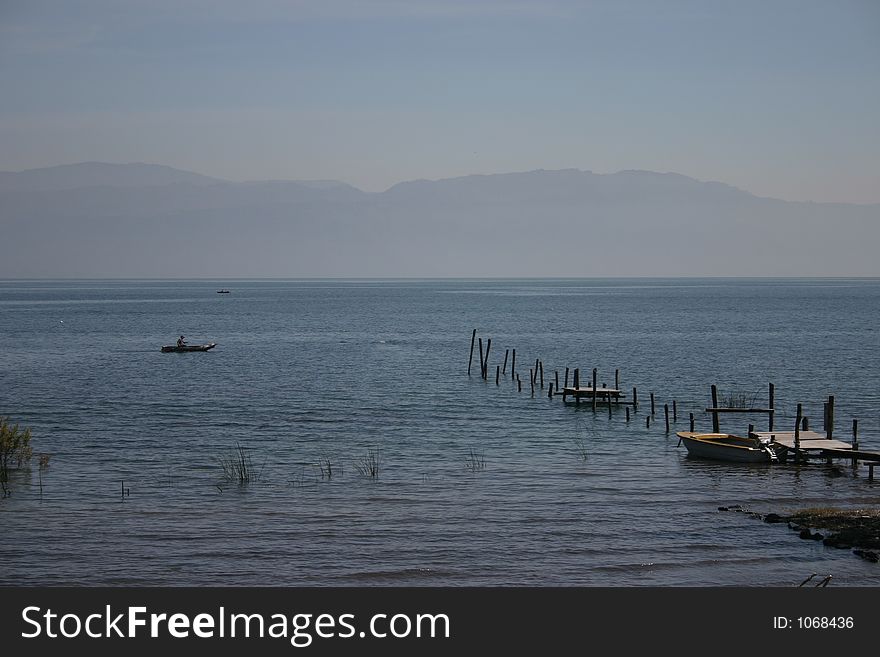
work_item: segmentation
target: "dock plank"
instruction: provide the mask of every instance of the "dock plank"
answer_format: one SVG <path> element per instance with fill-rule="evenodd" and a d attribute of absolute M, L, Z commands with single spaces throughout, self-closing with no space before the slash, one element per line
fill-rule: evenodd
<path fill-rule="evenodd" d="M 852 445 L 848 443 L 834 439 L 828 440 L 826 434 L 812 431 L 804 431 L 799 433 L 800 449 L 805 450 L 840 449 L 847 450 L 852 450 Z M 778 443 L 788 448 L 793 449 L 795 448 L 794 432 L 777 432 L 754 432 L 754 434 L 764 440 L 769 440 L 772 438 Z"/>

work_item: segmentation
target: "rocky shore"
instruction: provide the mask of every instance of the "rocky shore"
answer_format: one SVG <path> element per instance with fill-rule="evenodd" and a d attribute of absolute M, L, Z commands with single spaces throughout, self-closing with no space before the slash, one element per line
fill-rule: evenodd
<path fill-rule="evenodd" d="M 727 511 L 744 513 L 772 524 L 785 523 L 804 540 L 821 540 L 824 545 L 835 548 L 852 550 L 853 554 L 873 563 L 880 562 L 880 509 L 857 509 L 807 508 L 788 514 L 769 513 L 761 514 L 747 510 L 738 505 L 718 507 L 719 511 Z"/>

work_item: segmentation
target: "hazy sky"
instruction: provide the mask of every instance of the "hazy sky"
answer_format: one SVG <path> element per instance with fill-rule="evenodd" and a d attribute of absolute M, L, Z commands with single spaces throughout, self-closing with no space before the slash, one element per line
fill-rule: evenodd
<path fill-rule="evenodd" d="M 876 0 L 645 1 L 331 0 L 0 0 L 0 170 L 15 170 L 82 161 L 155 162 L 231 179 L 340 179 L 367 190 L 381 190 L 401 180 L 538 169 L 577 168 L 603 173 L 627 169 L 674 171 L 703 180 L 720 180 L 760 195 L 795 200 L 880 202 L 880 3 Z"/>

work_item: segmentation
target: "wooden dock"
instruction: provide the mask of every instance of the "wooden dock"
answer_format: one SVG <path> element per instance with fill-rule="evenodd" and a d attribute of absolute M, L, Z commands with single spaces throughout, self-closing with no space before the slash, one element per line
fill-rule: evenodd
<path fill-rule="evenodd" d="M 852 450 L 852 444 L 834 439 L 828 439 L 826 434 L 813 431 L 800 431 L 799 436 L 800 450 L 810 450 L 808 451 L 833 449 L 840 450 Z M 767 431 L 763 432 L 753 432 L 752 435 L 757 437 L 763 441 L 772 441 L 780 444 L 789 449 L 795 449 L 795 434 L 793 431 L 789 432 Z"/>
<path fill-rule="evenodd" d="M 621 403 L 626 395 L 621 390 L 616 388 L 598 387 L 587 386 L 585 387 L 563 387 L 562 393 L 563 401 L 567 401 L 567 397 L 572 397 L 578 402 L 582 397 L 591 400 L 595 398 L 597 402 L 616 403 Z"/>

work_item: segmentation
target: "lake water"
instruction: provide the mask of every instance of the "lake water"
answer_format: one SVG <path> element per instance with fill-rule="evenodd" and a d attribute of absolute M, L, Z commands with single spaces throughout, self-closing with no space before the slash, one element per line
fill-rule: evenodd
<path fill-rule="evenodd" d="M 688 429 L 688 412 L 697 414 L 697 427 L 709 429 L 710 386 L 766 404 L 768 382 L 776 384 L 776 427 L 793 428 L 796 404 L 802 402 L 814 428 L 821 428 L 823 400 L 836 395 L 836 432 L 848 440 L 852 418 L 858 418 L 863 448 L 880 450 L 880 280 L 181 281 L 0 281 L 0 413 L 32 428 L 34 451 L 52 454 L 48 469 L 15 473 L 11 496 L 0 501 L 5 548 L 0 584 L 97 585 L 428 585 L 795 586 L 812 573 L 831 574 L 833 585 L 880 585 L 880 566 L 742 513 L 718 511 L 735 503 L 760 513 L 814 506 L 876 506 L 880 481 L 868 482 L 866 467 L 719 464 L 689 459 L 674 432 Z M 599 370 L 599 382 L 613 385 L 615 368 L 625 390 L 637 385 L 641 404 L 627 424 L 624 407 L 596 411 L 530 392 L 528 370 L 539 357 L 544 363 L 545 386 L 567 366 Z M 221 462 L 237 444 L 245 448 L 259 477 L 244 485 L 224 479 Z M 467 376 L 471 331 L 491 342 L 489 381 L 480 379 L 477 354 Z M 506 348 L 516 349 L 523 392 L 506 376 L 494 380 Z M 182 332 L 190 343 L 217 342 L 209 353 L 159 353 Z M 766 417 L 723 416 L 722 429 L 742 431 Z M 371 449 L 380 459 L 377 479 L 358 472 Z M 677 402 L 678 422 L 665 433 L 663 404 Z M 654 424 L 646 428 L 650 391 L 658 404 Z"/>

